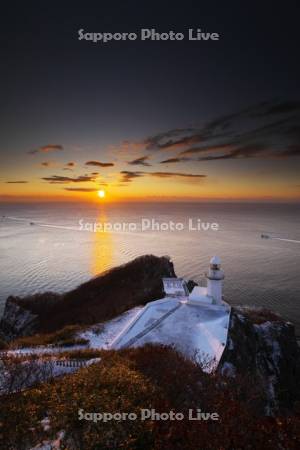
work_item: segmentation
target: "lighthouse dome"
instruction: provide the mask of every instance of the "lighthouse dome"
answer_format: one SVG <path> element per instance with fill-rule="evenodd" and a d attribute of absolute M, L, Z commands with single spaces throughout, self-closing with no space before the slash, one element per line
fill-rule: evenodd
<path fill-rule="evenodd" d="M 210 261 L 210 265 L 213 266 L 219 266 L 221 265 L 221 261 L 220 257 L 216 256 L 213 256 Z"/>

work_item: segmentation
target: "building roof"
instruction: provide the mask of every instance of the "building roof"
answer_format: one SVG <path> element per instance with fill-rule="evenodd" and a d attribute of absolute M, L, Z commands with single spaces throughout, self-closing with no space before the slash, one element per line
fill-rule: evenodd
<path fill-rule="evenodd" d="M 210 264 L 213 265 L 221 265 L 221 261 L 220 257 L 217 256 L 213 256 L 210 261 Z"/>
<path fill-rule="evenodd" d="M 167 297 L 166 298 L 149 303 L 141 310 L 137 314 L 125 327 L 112 343 L 111 347 L 116 349 L 128 347 L 134 347 L 141 346 L 147 343 L 154 343 L 158 344 L 171 345 L 186 356 L 191 358 L 195 357 L 199 360 L 212 361 L 211 367 L 206 369 L 209 371 L 216 367 L 220 360 L 226 344 L 229 324 L 230 312 L 230 307 L 225 303 L 222 305 L 213 305 L 208 302 L 194 301 L 185 301 L 179 298 Z"/>

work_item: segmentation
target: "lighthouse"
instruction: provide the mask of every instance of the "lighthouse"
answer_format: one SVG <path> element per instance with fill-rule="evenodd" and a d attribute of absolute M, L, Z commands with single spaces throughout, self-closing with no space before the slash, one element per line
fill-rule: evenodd
<path fill-rule="evenodd" d="M 222 285 L 224 277 L 224 273 L 221 267 L 221 259 L 217 256 L 213 256 L 210 261 L 210 267 L 208 273 L 206 274 L 207 282 L 207 295 L 212 297 L 214 304 L 222 305 Z"/>

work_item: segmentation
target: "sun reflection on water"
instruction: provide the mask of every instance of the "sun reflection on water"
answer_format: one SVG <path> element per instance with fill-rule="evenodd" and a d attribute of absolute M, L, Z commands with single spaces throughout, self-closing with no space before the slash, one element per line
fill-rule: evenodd
<path fill-rule="evenodd" d="M 108 269 L 112 266 L 113 254 L 113 238 L 110 232 L 105 230 L 105 227 L 102 227 L 102 231 L 97 232 L 93 234 L 93 239 L 91 259 L 91 272 L 93 276 L 103 272 Z M 108 222 L 106 211 L 101 209 L 101 211 L 96 220 L 96 223 L 103 224 Z"/>

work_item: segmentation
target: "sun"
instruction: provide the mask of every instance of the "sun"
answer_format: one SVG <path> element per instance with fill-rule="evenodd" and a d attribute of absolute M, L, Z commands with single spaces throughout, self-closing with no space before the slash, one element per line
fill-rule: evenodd
<path fill-rule="evenodd" d="M 99 190 L 97 193 L 98 197 L 103 198 L 104 198 L 106 194 L 104 190 Z"/>

